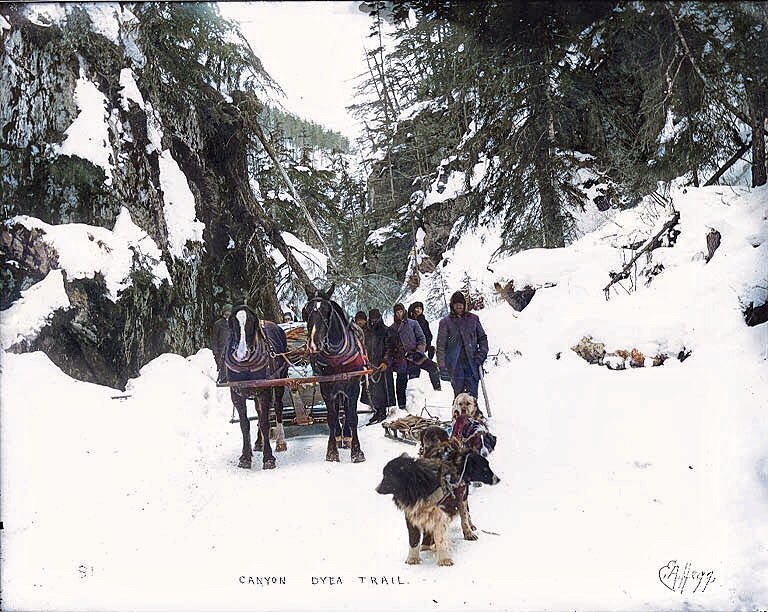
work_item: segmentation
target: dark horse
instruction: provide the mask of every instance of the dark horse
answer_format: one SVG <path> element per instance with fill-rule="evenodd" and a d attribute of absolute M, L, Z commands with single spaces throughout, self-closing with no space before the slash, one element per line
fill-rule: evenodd
<path fill-rule="evenodd" d="M 305 288 L 309 300 L 302 312 L 303 318 L 307 324 L 308 350 L 315 375 L 323 376 L 364 370 L 369 366 L 364 346 L 358 327 L 349 321 L 341 307 L 330 299 L 334 289 L 333 285 L 325 292 Z M 329 427 L 329 437 L 326 456 L 326 461 L 339 461 L 339 454 L 335 435 L 338 428 L 339 411 L 343 408 L 345 416 L 344 429 L 351 433 L 351 459 L 353 463 L 365 462 L 365 456 L 360 446 L 357 429 L 358 420 L 357 407 L 360 385 L 360 375 L 346 380 L 320 383 L 320 390 L 327 409 L 327 420 Z"/>
<path fill-rule="evenodd" d="M 260 322 L 255 312 L 247 306 L 243 305 L 234 308 L 229 320 L 230 338 L 224 357 L 229 382 L 286 378 L 288 367 L 287 362 L 275 353 L 287 352 L 287 343 L 284 331 L 277 324 L 267 321 Z M 270 409 L 274 408 L 276 419 L 276 451 L 287 451 L 282 423 L 282 387 L 250 388 L 231 387 L 230 391 L 233 404 L 238 412 L 243 439 L 243 448 L 238 467 L 251 469 L 252 457 L 250 437 L 250 423 L 247 417 L 246 398 L 254 398 L 258 416 L 259 440 L 263 445 L 263 469 L 273 469 L 276 465 L 269 439 L 270 421 Z"/>

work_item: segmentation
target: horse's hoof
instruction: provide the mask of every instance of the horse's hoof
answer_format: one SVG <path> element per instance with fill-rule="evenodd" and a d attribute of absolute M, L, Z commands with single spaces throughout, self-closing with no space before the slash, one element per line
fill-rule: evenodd
<path fill-rule="evenodd" d="M 240 468 L 247 469 L 251 469 L 252 465 L 252 461 L 251 458 L 240 457 L 238 464 L 239 469 Z"/>
<path fill-rule="evenodd" d="M 352 463 L 360 463 L 365 462 L 366 458 L 362 450 L 358 450 L 360 451 L 354 452 L 353 451 L 352 455 L 351 459 Z"/>
<path fill-rule="evenodd" d="M 340 461 L 338 453 L 327 453 L 326 457 L 326 461 L 331 462 L 338 462 Z"/>
<path fill-rule="evenodd" d="M 263 469 L 266 470 L 271 469 L 275 469 L 276 467 L 276 462 L 274 458 L 270 459 L 265 459 L 263 462 Z"/>
<path fill-rule="evenodd" d="M 275 448 L 276 452 L 283 452 L 287 451 L 287 444 L 284 440 L 282 441 L 278 441 L 276 444 Z"/>

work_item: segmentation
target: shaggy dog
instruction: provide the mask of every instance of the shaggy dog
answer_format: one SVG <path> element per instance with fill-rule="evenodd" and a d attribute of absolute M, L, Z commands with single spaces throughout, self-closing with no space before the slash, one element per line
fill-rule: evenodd
<path fill-rule="evenodd" d="M 466 393 L 461 393 L 456 396 L 453 405 L 453 424 L 451 436 L 461 441 L 464 445 L 486 457 L 495 449 L 497 439 L 488 429 L 486 418 L 478 408 L 476 398 Z"/>
<path fill-rule="evenodd" d="M 436 456 L 432 453 L 432 449 L 440 442 L 447 442 L 449 439 L 449 435 L 445 429 L 436 425 L 431 425 L 422 430 L 420 437 L 420 447 L 418 453 L 419 457 L 433 458 Z M 430 454 L 426 454 L 426 450 L 430 452 Z"/>
<path fill-rule="evenodd" d="M 377 492 L 384 495 L 392 494 L 395 505 L 404 512 L 409 536 L 409 551 L 406 564 L 420 564 L 420 544 L 424 533 L 425 545 L 430 545 L 434 541 L 438 566 L 454 565 L 448 550 L 447 531 L 453 517 L 458 513 L 460 504 L 456 490 L 462 488 L 466 489 L 468 482 L 481 482 L 491 485 L 498 483 L 499 479 L 492 471 L 486 459 L 475 452 L 458 451 L 464 454 L 462 470 L 456 481 L 451 479 L 451 463 L 438 459 L 415 459 L 405 454 L 388 462 L 384 468 L 382 481 L 376 488 Z M 428 533 L 432 540 L 427 542 Z"/>
<path fill-rule="evenodd" d="M 440 426 L 430 426 L 421 431 L 420 440 L 421 444 L 418 453 L 420 457 L 445 462 L 441 469 L 455 482 L 459 479 L 468 450 L 457 437 L 449 437 L 448 433 Z M 454 491 L 454 496 L 458 504 L 458 508 L 464 539 L 472 541 L 479 539 L 475 533 L 476 528 L 471 519 L 468 504 L 469 487 L 459 486 Z M 422 543 L 422 550 L 428 550 L 433 544 L 431 533 L 425 533 L 424 539 Z"/>
<path fill-rule="evenodd" d="M 465 415 L 472 419 L 485 423 L 485 418 L 478 406 L 476 398 L 466 392 L 458 394 L 454 399 L 453 406 L 453 410 L 454 416 L 457 412 L 461 415 Z"/>

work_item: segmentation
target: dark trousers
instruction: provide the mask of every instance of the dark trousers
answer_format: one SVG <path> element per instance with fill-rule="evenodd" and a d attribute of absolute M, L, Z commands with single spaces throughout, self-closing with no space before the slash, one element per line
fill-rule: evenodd
<path fill-rule="evenodd" d="M 432 385 L 434 390 L 441 390 L 441 385 L 439 373 L 439 369 L 437 365 L 433 360 L 427 359 L 423 363 L 419 364 L 420 369 L 427 371 Z"/>
<path fill-rule="evenodd" d="M 451 382 L 454 392 L 454 396 L 464 392 L 468 393 L 477 399 L 478 396 L 479 372 L 476 367 L 472 366 L 467 361 L 460 361 L 454 370 L 451 374 Z"/>
<path fill-rule="evenodd" d="M 373 409 L 375 413 L 383 413 L 387 407 L 394 405 L 396 400 L 395 393 L 395 385 L 392 371 L 388 369 L 384 372 L 372 375 L 369 378 L 367 403 Z"/>
<path fill-rule="evenodd" d="M 223 356 L 218 356 L 214 353 L 214 358 L 216 363 L 217 369 L 217 382 L 219 383 L 226 382 L 226 368 L 224 362 Z"/>
<path fill-rule="evenodd" d="M 396 395 L 398 407 L 403 410 L 406 409 L 406 390 L 409 378 L 410 379 L 418 377 L 418 370 L 414 371 L 410 370 L 409 371 L 396 373 Z"/>

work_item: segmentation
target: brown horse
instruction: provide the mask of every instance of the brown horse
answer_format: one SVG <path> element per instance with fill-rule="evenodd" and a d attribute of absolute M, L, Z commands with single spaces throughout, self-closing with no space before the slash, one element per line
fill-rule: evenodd
<path fill-rule="evenodd" d="M 368 361 L 359 327 L 352 323 L 338 304 L 330 299 L 335 287 L 333 283 L 326 292 L 305 288 L 309 300 L 302 312 L 303 320 L 307 322 L 308 350 L 315 375 L 321 376 L 360 371 L 368 368 Z M 343 409 L 345 416 L 344 429 L 351 433 L 351 459 L 353 463 L 365 462 L 365 456 L 360 446 L 357 429 L 358 422 L 357 407 L 360 385 L 360 375 L 346 380 L 320 383 L 320 388 L 327 410 L 327 420 L 329 427 L 329 437 L 326 456 L 326 461 L 340 461 L 335 434 L 337 430 L 339 413 Z"/>
<path fill-rule="evenodd" d="M 243 305 L 234 308 L 229 320 L 230 330 L 230 339 L 224 354 L 224 360 L 228 381 L 253 381 L 287 377 L 288 363 L 275 353 L 286 353 L 287 345 L 285 333 L 278 325 L 268 321 L 260 322 L 255 312 L 247 306 Z M 274 409 L 276 417 L 276 452 L 287 451 L 282 423 L 282 387 L 250 388 L 232 387 L 230 391 L 233 404 L 237 410 L 243 439 L 242 453 L 237 467 L 251 469 L 252 457 L 250 434 L 250 423 L 247 417 L 246 399 L 253 398 L 257 408 L 259 433 L 256 450 L 260 450 L 259 441 L 263 446 L 263 469 L 274 469 L 276 465 L 269 439 L 270 421 L 270 410 Z"/>

